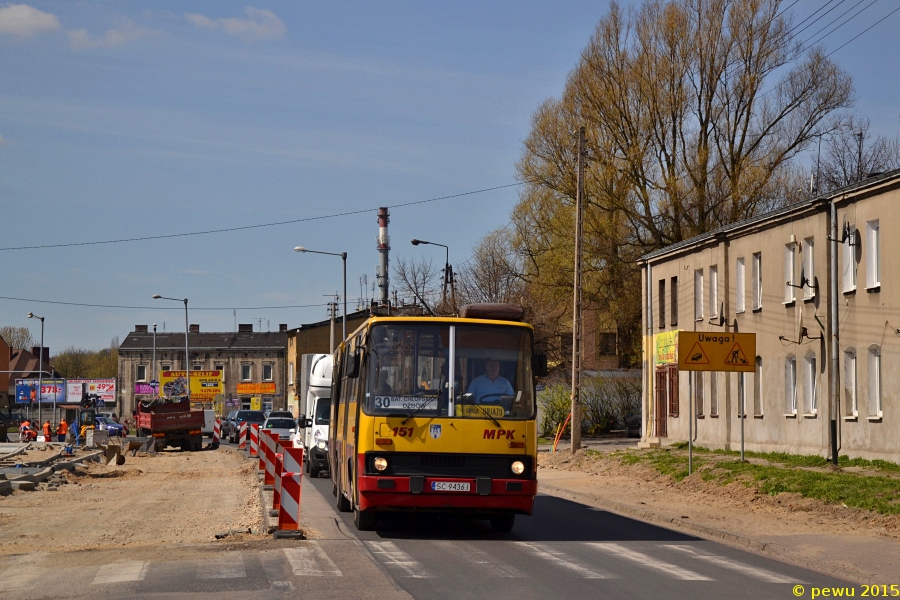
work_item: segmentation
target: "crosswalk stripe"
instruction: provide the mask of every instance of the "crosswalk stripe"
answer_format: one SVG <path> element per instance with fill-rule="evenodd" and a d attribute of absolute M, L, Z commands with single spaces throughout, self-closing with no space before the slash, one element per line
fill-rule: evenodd
<path fill-rule="evenodd" d="M 774 583 L 806 583 L 805 581 L 787 578 L 787 577 L 772 571 L 762 568 L 753 566 L 720 556 L 712 555 L 698 552 L 694 547 L 687 545 L 668 544 L 663 546 L 665 548 L 679 551 L 688 554 L 693 558 L 707 562 L 725 568 L 737 571 L 749 576 L 769 582 Z"/>
<path fill-rule="evenodd" d="M 145 578 L 149 563 L 142 561 L 130 561 L 124 560 L 101 566 L 93 579 L 92 584 L 102 584 L 119 583 L 141 581 Z"/>
<path fill-rule="evenodd" d="M 497 560 L 490 554 L 480 549 L 474 544 L 464 542 L 448 541 L 440 541 L 434 543 L 439 547 L 444 549 L 447 553 L 465 560 L 490 573 L 491 576 L 501 578 L 522 578 L 526 576 L 523 572 L 511 566 Z"/>
<path fill-rule="evenodd" d="M 197 566 L 197 577 L 200 579 L 227 579 L 242 578 L 246 577 L 245 565 L 241 552 L 227 552 L 217 559 L 205 560 L 202 564 Z"/>
<path fill-rule="evenodd" d="M 560 568 L 571 571 L 582 578 L 589 579 L 607 579 L 618 578 L 610 573 L 593 570 L 581 564 L 573 558 L 560 551 L 555 550 L 549 545 L 527 542 L 513 542 L 518 546 L 524 548 L 529 551 L 535 556 L 552 563 Z"/>
<path fill-rule="evenodd" d="M 416 578 L 429 578 L 433 576 L 426 570 L 424 566 L 398 547 L 392 542 L 388 541 L 382 542 L 370 541 L 366 541 L 365 544 L 371 553 L 377 557 L 384 565 L 398 569 L 404 573 L 403 577 Z"/>
<path fill-rule="evenodd" d="M 309 576 L 342 576 L 342 572 L 315 541 L 309 541 L 298 547 L 284 548 L 284 553 L 292 568 L 294 575 Z"/>
<path fill-rule="evenodd" d="M 587 545 L 592 548 L 641 565 L 645 567 L 659 571 L 681 580 L 702 581 L 710 581 L 714 579 L 661 560 L 614 543 L 588 543 Z"/>

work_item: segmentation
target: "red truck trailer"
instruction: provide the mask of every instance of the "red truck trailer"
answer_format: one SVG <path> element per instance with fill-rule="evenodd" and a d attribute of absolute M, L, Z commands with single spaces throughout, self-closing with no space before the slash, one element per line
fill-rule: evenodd
<path fill-rule="evenodd" d="M 140 435 L 145 436 L 152 436 L 156 441 L 156 449 L 161 450 L 170 446 L 179 447 L 186 451 L 199 451 L 202 447 L 202 430 L 204 423 L 204 414 L 202 410 L 191 410 L 189 398 L 185 396 L 174 398 L 156 398 L 152 400 L 138 402 L 137 409 L 137 428 Z"/>

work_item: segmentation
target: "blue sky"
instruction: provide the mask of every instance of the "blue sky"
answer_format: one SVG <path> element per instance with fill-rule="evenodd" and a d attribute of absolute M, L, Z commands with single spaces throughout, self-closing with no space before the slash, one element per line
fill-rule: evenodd
<path fill-rule="evenodd" d="M 85 308 L 0 299 L 0 325 L 28 325 L 37 338 L 39 325 L 24 316 L 30 311 L 46 317 L 45 342 L 54 352 L 68 346 L 99 348 L 144 323 L 183 332 L 181 305 L 151 300 L 153 294 L 190 298 L 190 307 L 249 307 L 324 304 L 340 286 L 340 258 L 292 252 L 294 245 L 348 254 L 348 297 L 359 297 L 359 276 L 375 277 L 376 208 L 511 184 L 533 110 L 547 97 L 558 96 L 607 2 L 281 2 L 273 3 L 84 1 L 0 3 L 0 203 L 5 247 L 102 240 L 235 227 L 369 209 L 365 214 L 238 232 L 118 244 L 0 252 L 1 296 L 70 302 L 156 307 L 143 309 Z M 392 257 L 444 256 L 442 248 L 409 245 L 413 236 L 447 244 L 454 264 L 462 263 L 482 235 L 505 224 L 518 196 L 514 188 L 391 210 Z M 833 56 L 855 79 L 859 111 L 872 119 L 873 132 L 893 136 L 900 128 L 900 85 L 896 73 L 898 12 Z M 263 329 L 326 319 L 324 305 L 305 308 L 237 310 L 237 322 L 262 322 Z M 824 42 L 834 49 L 897 7 L 892 1 L 880 0 Z M 206 331 L 232 331 L 235 317 L 229 310 L 192 312 L 190 320 Z M 814 0 L 800 0 L 793 8 L 800 19 L 818 5 Z"/>

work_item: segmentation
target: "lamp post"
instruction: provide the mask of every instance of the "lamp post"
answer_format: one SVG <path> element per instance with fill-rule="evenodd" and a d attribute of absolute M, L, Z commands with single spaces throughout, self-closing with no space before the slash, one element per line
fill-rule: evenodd
<path fill-rule="evenodd" d="M 39 383 L 37 396 L 39 424 L 42 420 L 42 409 L 41 404 L 43 367 L 42 362 L 43 356 L 44 334 L 44 317 L 40 317 L 30 312 L 27 315 L 28 318 L 35 318 L 40 320 L 41 324 L 41 339 L 39 361 Z M 53 411 L 56 412 L 56 396 L 54 393 Z"/>
<path fill-rule="evenodd" d="M 346 252 L 338 253 L 326 252 L 308 249 L 302 246 L 297 246 L 293 249 L 298 252 L 304 253 L 308 252 L 313 253 L 337 256 L 341 257 L 343 262 L 343 305 L 342 328 L 342 340 L 345 340 L 347 336 L 346 320 L 347 316 L 347 303 L 346 280 L 346 264 L 347 254 Z"/>
<path fill-rule="evenodd" d="M 188 335 L 189 331 L 188 316 L 188 299 L 186 298 L 181 299 L 165 297 L 156 294 L 151 297 L 154 299 L 164 299 L 179 302 L 183 302 L 185 311 L 185 360 L 187 391 L 188 400 L 190 398 L 190 369 L 189 352 Z M 154 349 L 155 347 L 155 339 L 156 325 L 154 325 Z"/>
<path fill-rule="evenodd" d="M 447 297 L 447 286 L 450 275 L 449 256 L 449 248 L 445 245 L 433 242 L 416 239 L 411 240 L 412 245 L 417 246 L 421 244 L 430 245 L 437 245 L 445 248 L 445 263 L 443 289 L 443 302 L 444 308 L 446 311 Z"/>
<path fill-rule="evenodd" d="M 151 381 L 157 381 L 156 366 L 156 341 L 157 325 L 155 322 L 153 325 L 153 347 L 152 362 L 151 377 Z"/>

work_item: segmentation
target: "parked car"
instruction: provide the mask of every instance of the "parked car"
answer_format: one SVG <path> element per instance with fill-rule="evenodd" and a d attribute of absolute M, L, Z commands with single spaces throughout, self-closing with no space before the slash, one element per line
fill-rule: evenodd
<path fill-rule="evenodd" d="M 268 430 L 279 435 L 279 440 L 289 440 L 296 432 L 297 425 L 293 418 L 281 417 L 269 417 L 261 428 L 261 430 Z"/>
<path fill-rule="evenodd" d="M 625 428 L 627 437 L 641 437 L 642 419 L 641 412 L 628 416 L 625 420 Z"/>
<path fill-rule="evenodd" d="M 265 416 L 262 411 L 246 410 L 239 410 L 234 413 L 233 418 L 229 421 L 230 425 L 229 430 L 229 440 L 233 443 L 239 442 L 239 428 L 241 422 L 254 423 L 259 423 L 261 426 L 265 421 Z"/>
<path fill-rule="evenodd" d="M 124 426 L 114 421 L 109 417 L 99 416 L 95 418 L 97 430 L 107 430 L 109 437 L 124 437 L 125 433 Z"/>
<path fill-rule="evenodd" d="M 294 419 L 295 418 L 292 412 L 287 410 L 276 410 L 278 411 L 273 411 L 268 414 L 266 418 L 273 418 L 278 417 Z"/>
<path fill-rule="evenodd" d="M 238 411 L 236 410 L 232 410 L 226 415 L 221 424 L 221 428 L 220 433 L 222 439 L 228 439 L 230 436 L 231 422 L 234 416 Z"/>

